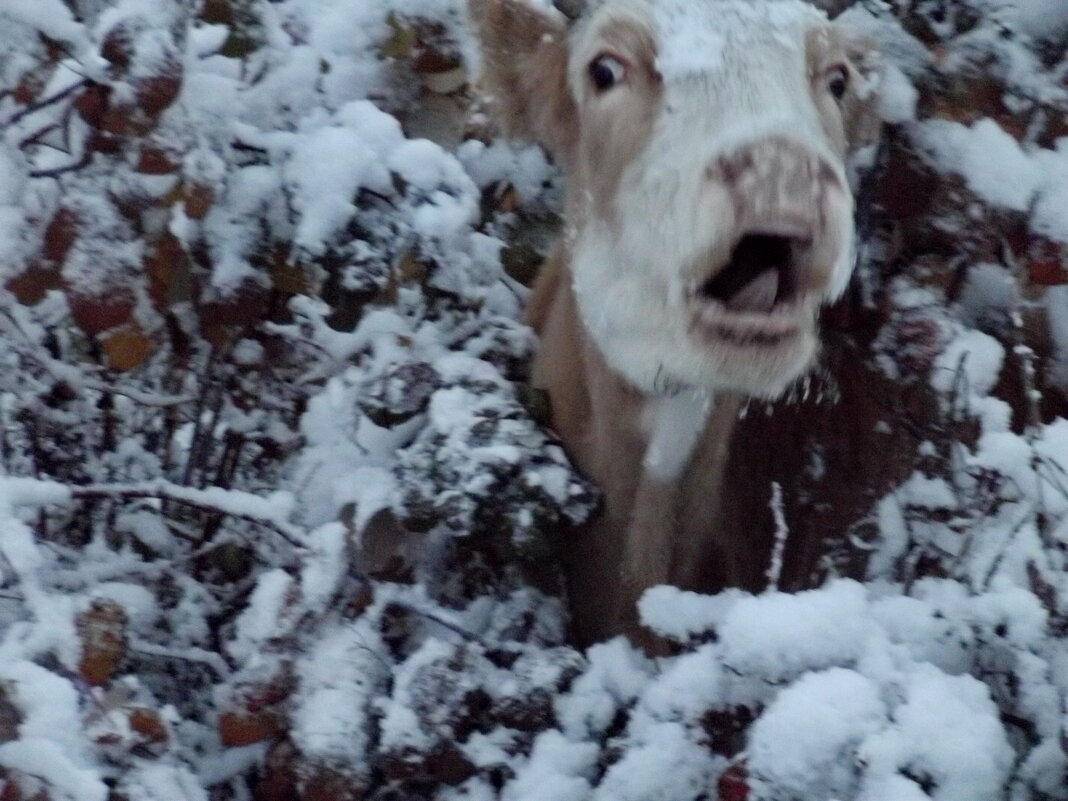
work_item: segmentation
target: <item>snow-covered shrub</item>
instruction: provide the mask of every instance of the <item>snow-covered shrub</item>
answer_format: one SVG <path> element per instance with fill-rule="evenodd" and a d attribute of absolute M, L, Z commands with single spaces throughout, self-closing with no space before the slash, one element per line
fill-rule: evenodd
<path fill-rule="evenodd" d="M 10 0 L 0 4 L 0 684 L 0 797 L 6 801 L 195 801 L 237 799 L 510 801 L 895 800 L 1068 799 L 1065 544 L 1068 540 L 1068 328 L 1066 24 L 1056 0 L 858 3 L 844 13 L 888 54 L 881 113 L 892 126 L 866 177 L 858 323 L 849 355 L 899 388 L 907 402 L 876 427 L 913 438 L 901 475 L 871 499 L 869 518 L 820 537 L 846 539 L 851 558 L 824 564 L 832 580 L 799 594 L 650 590 L 640 612 L 665 647 L 653 658 L 620 639 L 578 653 L 568 645 L 551 543 L 596 510 L 597 493 L 568 463 L 525 376 L 534 335 L 517 320 L 526 282 L 555 229 L 559 189 L 544 153 L 499 142 L 466 89 L 464 28 L 458 0 Z M 815 451 L 806 472 L 813 509 L 839 500 Z"/>

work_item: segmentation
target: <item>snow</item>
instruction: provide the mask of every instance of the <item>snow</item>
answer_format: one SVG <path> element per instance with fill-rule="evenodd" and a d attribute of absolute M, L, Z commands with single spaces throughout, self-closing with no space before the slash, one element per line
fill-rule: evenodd
<path fill-rule="evenodd" d="M 560 732 L 550 730 L 540 735 L 534 743 L 529 759 L 513 781 L 509 783 L 502 794 L 502 801 L 584 801 L 590 797 L 591 781 L 599 754 L 599 750 L 595 743 L 578 743 L 567 740 Z"/>
<path fill-rule="evenodd" d="M 1063 138 L 1057 142 L 1056 150 L 1041 150 L 1035 156 L 1036 163 L 1044 173 L 1043 182 L 1032 210 L 1031 227 L 1034 231 L 1058 242 L 1064 243 L 1068 242 L 1068 138 Z"/>
<path fill-rule="evenodd" d="M 649 441 L 642 463 L 651 475 L 664 482 L 672 482 L 682 473 L 694 451 L 711 415 L 714 401 L 710 395 L 695 391 L 685 390 L 676 395 L 657 399 L 646 408 L 643 422 Z"/>
<path fill-rule="evenodd" d="M 293 739 L 309 755 L 347 764 L 354 772 L 361 773 L 369 768 L 363 761 L 368 751 L 373 699 L 381 693 L 386 677 L 385 665 L 375 651 L 377 636 L 364 625 L 333 627 L 309 652 L 301 656 L 299 666 L 303 680 L 297 697 L 292 733 Z"/>
<path fill-rule="evenodd" d="M 64 801 L 105 801 L 109 793 L 108 788 L 93 769 L 76 765 L 62 750 L 58 744 L 46 739 L 36 739 L 23 735 L 18 741 L 0 744 L 0 767 L 45 779 Z"/>
<path fill-rule="evenodd" d="M 991 119 L 982 119 L 970 126 L 945 120 L 928 120 L 915 125 L 912 135 L 916 145 L 928 154 L 941 171 L 962 174 L 968 186 L 984 199 L 994 204 L 1018 211 L 1026 211 L 1043 177 L 1043 171 L 1021 148 L 1017 141 Z"/>
<path fill-rule="evenodd" d="M 993 337 L 975 330 L 965 330 L 953 339 L 936 359 L 931 376 L 931 383 L 938 390 L 946 394 L 963 392 L 965 397 L 987 395 L 997 382 L 1005 357 L 1004 347 Z"/>
<path fill-rule="evenodd" d="M 681 590 L 668 586 L 659 586 L 648 589 L 639 601 L 638 608 L 643 625 L 664 636 L 679 640 L 685 640 L 719 625 L 728 609 L 746 595 L 740 591 L 728 591 L 715 595 L 707 595 Z"/>
<path fill-rule="evenodd" d="M 1054 148 L 1025 149 L 993 119 L 984 118 L 968 126 L 944 119 L 932 119 L 912 124 L 909 129 L 912 140 L 940 172 L 960 174 L 969 188 L 985 201 L 1011 210 L 1031 213 L 1030 226 L 1035 232 L 1060 242 L 1068 242 L 1068 218 L 1065 214 L 1065 188 L 1068 177 L 1068 143 L 1061 141 Z"/>
<path fill-rule="evenodd" d="M 564 733 L 578 740 L 601 734 L 608 728 L 618 709 L 630 703 L 638 694 L 654 668 L 648 659 L 621 637 L 592 647 L 586 652 L 589 665 L 584 673 L 573 684 L 570 692 L 556 700 L 556 710 Z"/>
<path fill-rule="evenodd" d="M 841 663 L 848 663 L 860 655 L 866 636 L 867 604 L 863 587 L 858 582 L 843 580 L 831 584 L 822 590 L 799 593 L 795 595 L 775 593 L 741 599 L 730 608 L 718 629 L 723 645 L 723 657 L 726 665 L 743 673 L 758 673 L 774 680 L 786 679 L 805 670 L 818 669 Z"/>
<path fill-rule="evenodd" d="M 71 10 L 60 0 L 7 0 L 0 12 L 0 17 L 48 34 L 58 40 L 64 40 L 80 45 L 84 43 L 86 38 L 84 29 L 76 23 Z"/>
<path fill-rule="evenodd" d="M 1018 366 L 1013 315 L 1044 309 L 1053 353 L 1038 369 L 1068 387 L 1068 296 L 1064 287 L 1036 288 L 1000 262 L 998 249 L 967 250 L 973 230 L 945 229 L 954 265 L 918 281 L 908 246 L 873 299 L 929 334 L 930 368 L 906 364 L 893 346 L 877 353 L 920 414 L 936 391 L 904 480 L 884 490 L 863 522 L 866 582 L 835 576 L 800 593 L 649 589 L 638 604 L 643 625 L 669 642 L 654 658 L 620 637 L 582 653 L 568 646 L 553 543 L 597 510 L 598 495 L 543 426 L 525 381 L 535 335 L 517 320 L 525 290 L 503 272 L 519 229 L 551 219 L 560 207 L 558 172 L 541 149 L 470 138 L 459 146 L 410 136 L 422 81 L 405 56 L 382 56 L 383 42 L 398 33 L 448 56 L 471 48 L 457 0 L 251 0 L 248 26 L 209 23 L 165 0 L 7 0 L 0 9 L 0 255 L 5 281 L 42 260 L 39 246 L 60 205 L 80 217 L 79 237 L 55 266 L 63 281 L 34 306 L 6 300 L 0 320 L 0 451 L 0 711 L 18 712 L 0 764 L 27 797 L 40 786 L 56 801 L 196 801 L 252 798 L 257 777 L 294 769 L 309 783 L 344 780 L 356 795 L 452 801 L 687 801 L 710 796 L 728 760 L 745 761 L 753 801 L 1058 801 L 1065 798 L 1063 734 L 1068 661 L 1062 637 L 1068 528 L 1068 425 L 1052 397 L 1038 422 L 1019 431 L 1019 410 L 991 395 Z M 842 19 L 882 44 L 886 58 L 879 112 L 943 176 L 958 176 L 975 208 L 1010 217 L 1033 238 L 1068 244 L 1068 141 L 1039 137 L 1029 98 L 1061 108 L 1063 64 L 1045 73 L 1026 36 L 1001 39 L 995 18 L 1058 47 L 1068 22 L 1061 0 L 967 1 L 982 13 L 974 29 L 957 33 L 946 20 L 918 39 L 927 4 L 856 4 Z M 90 125 L 61 101 L 7 124 L 26 105 L 9 94 L 28 75 L 42 80 L 40 98 L 91 77 L 125 100 L 173 59 L 182 69 L 181 94 L 148 134 L 125 134 L 120 155 L 95 150 L 91 167 L 56 178 L 30 176 L 80 154 Z M 787 2 L 667 0 L 654 10 L 668 44 L 657 65 L 670 80 L 718 65 L 746 46 L 745 25 L 804 26 L 822 14 Z M 69 323 L 69 288 L 91 293 L 133 292 L 136 324 L 155 348 L 144 367 L 123 374 L 101 367 L 95 343 Z M 932 86 L 986 52 L 1019 119 L 924 119 Z M 100 687 L 82 677 L 80 615 L 103 599 L 125 612 L 118 664 Z M 662 404 L 647 460 L 667 477 L 676 474 L 706 409 L 686 396 Z M 148 296 L 145 258 L 168 230 L 192 264 L 165 307 Z M 229 326 L 220 319 L 246 310 L 281 274 L 296 276 L 304 294 L 272 294 L 271 322 Z M 252 745 L 224 746 L 219 726 L 226 712 L 282 728 Z M 179 166 L 167 176 L 132 173 L 142 140 L 173 147 Z M 379 538 L 403 529 L 393 563 L 362 563 L 361 539 L 373 519 Z M 126 25 L 136 40 L 127 74 L 100 56 L 101 38 Z M 70 111 L 70 153 L 20 141 Z M 166 742 L 139 741 L 133 714 L 158 713 Z M 182 476 L 201 429 L 216 461 Z M 238 470 L 219 481 L 223 442 L 241 437 Z M 38 33 L 67 44 L 38 75 L 47 49 Z M 508 186 L 517 206 L 501 214 L 487 209 Z M 190 187 L 210 188 L 211 202 L 197 213 Z M 889 408 L 880 427 L 889 442 L 901 429 Z M 1033 129 L 1019 142 L 1010 122 L 1027 119 Z M 230 55 L 246 35 L 250 53 Z"/>
<path fill-rule="evenodd" d="M 280 619 L 287 603 L 287 597 L 293 588 L 293 580 L 284 570 L 276 569 L 261 575 L 245 609 L 236 622 L 234 639 L 229 643 L 229 649 L 234 657 L 243 661 L 254 658 L 272 638 L 279 636 L 283 631 Z"/>
<path fill-rule="evenodd" d="M 908 122 L 916 118 L 916 109 L 919 93 L 902 69 L 893 64 L 887 64 L 881 78 L 879 94 L 879 105 L 880 115 L 887 123 L 896 124 Z"/>
<path fill-rule="evenodd" d="M 859 745 L 885 725 L 887 712 L 876 683 L 854 671 L 842 668 L 832 668 L 825 671 L 810 673 L 781 693 L 754 725 L 748 748 L 749 768 L 754 778 L 753 788 L 755 798 L 820 798 L 847 797 L 854 792 L 859 768 L 855 754 Z"/>
<path fill-rule="evenodd" d="M 711 785 L 719 763 L 677 723 L 666 722 L 656 724 L 643 731 L 638 742 L 630 744 L 623 758 L 609 769 L 592 797 L 596 801 L 642 801 L 660 795 L 673 798 L 697 797 Z"/>
<path fill-rule="evenodd" d="M 894 710 L 894 728 L 871 736 L 860 749 L 860 756 L 867 763 L 869 775 L 863 794 L 873 798 L 887 797 L 885 782 L 897 783 L 899 775 L 922 777 L 933 784 L 933 798 L 943 801 L 951 799 L 990 801 L 999 798 L 1013 760 L 1012 750 L 998 721 L 996 709 L 984 684 L 969 676 L 948 676 L 929 666 L 919 665 L 908 678 L 904 688 L 904 702 Z"/>
<path fill-rule="evenodd" d="M 170 765 L 149 765 L 122 784 L 122 792 L 131 801 L 207 801 L 208 795 L 200 785 L 198 779 L 186 769 Z"/>

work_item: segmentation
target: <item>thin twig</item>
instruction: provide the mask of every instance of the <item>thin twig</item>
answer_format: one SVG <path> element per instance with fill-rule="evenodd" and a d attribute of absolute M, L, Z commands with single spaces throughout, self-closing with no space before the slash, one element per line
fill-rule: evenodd
<path fill-rule="evenodd" d="M 34 178 L 54 178 L 68 173 L 77 171 L 89 165 L 92 159 L 92 151 L 86 150 L 78 161 L 60 167 L 43 170 L 34 170 L 29 172 L 29 177 Z"/>
<path fill-rule="evenodd" d="M 174 649 L 161 646 L 141 640 L 134 640 L 130 646 L 130 650 L 134 653 L 157 658 L 190 662 L 202 665 L 212 670 L 218 679 L 224 679 L 232 673 L 232 669 L 218 653 L 194 647 L 185 647 L 181 650 Z"/>
<path fill-rule="evenodd" d="M 197 509 L 206 513 L 218 513 L 257 524 L 275 533 L 295 548 L 303 551 L 303 531 L 272 519 L 269 515 L 238 511 L 212 502 L 210 489 L 202 490 L 178 485 L 161 480 L 139 484 L 103 484 L 71 487 L 71 497 L 77 499 L 96 499 L 101 498 L 125 500 L 152 499 L 175 503 Z M 237 493 L 237 491 L 219 489 L 219 492 Z"/>
<path fill-rule="evenodd" d="M 163 408 L 178 406 L 190 403 L 197 399 L 192 395 L 166 395 L 147 392 L 134 388 L 108 384 L 93 380 L 87 380 L 83 382 L 85 388 L 105 393 L 112 393 L 126 397 L 141 405 L 150 407 Z"/>
<path fill-rule="evenodd" d="M 773 515 L 775 526 L 773 549 L 768 569 L 766 573 L 767 581 L 767 591 L 772 592 L 777 591 L 783 567 L 783 558 L 786 542 L 789 535 L 789 531 L 784 512 L 782 488 L 779 482 L 772 480 L 772 496 L 769 505 Z"/>
<path fill-rule="evenodd" d="M 185 485 L 190 485 L 197 458 L 201 447 L 204 411 L 208 401 L 208 397 L 213 387 L 213 372 L 218 354 L 217 346 L 212 345 L 209 350 L 203 373 L 203 383 L 197 397 L 196 406 L 193 413 L 193 430 L 181 483 Z"/>
<path fill-rule="evenodd" d="M 89 79 L 83 79 L 48 97 L 29 105 L 13 115 L 6 121 L 0 125 L 0 130 L 8 128 L 36 112 L 61 101 L 75 92 L 89 84 Z"/>

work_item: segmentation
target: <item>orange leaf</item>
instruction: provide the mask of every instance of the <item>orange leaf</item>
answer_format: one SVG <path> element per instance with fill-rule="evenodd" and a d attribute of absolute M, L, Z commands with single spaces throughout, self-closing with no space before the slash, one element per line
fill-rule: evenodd
<path fill-rule="evenodd" d="M 103 344 L 108 367 L 113 370 L 122 371 L 130 370 L 140 365 L 152 355 L 154 348 L 152 341 L 139 327 L 134 324 L 115 331 L 105 338 Z"/>
<path fill-rule="evenodd" d="M 77 617 L 77 629 L 81 644 L 82 655 L 79 664 L 79 674 L 91 685 L 102 685 L 112 677 L 125 655 L 126 614 L 122 606 L 113 601 L 98 600 L 92 602 L 91 607 Z"/>
<path fill-rule="evenodd" d="M 220 740 L 225 747 L 240 747 L 271 739 L 279 732 L 279 723 L 276 715 L 268 712 L 251 713 L 239 711 L 228 711 L 220 715 L 218 723 L 218 729 Z"/>

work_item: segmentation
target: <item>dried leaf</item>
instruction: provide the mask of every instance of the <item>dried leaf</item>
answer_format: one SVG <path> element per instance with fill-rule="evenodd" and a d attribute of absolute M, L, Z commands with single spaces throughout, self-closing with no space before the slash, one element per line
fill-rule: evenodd
<path fill-rule="evenodd" d="M 138 106 L 150 116 L 157 116 L 173 104 L 181 92 L 182 82 L 181 65 L 177 64 L 164 74 L 139 79 L 134 83 Z"/>
<path fill-rule="evenodd" d="M 135 170 L 140 173 L 150 175 L 163 175 L 175 173 L 180 169 L 180 163 L 177 157 L 165 149 L 150 143 L 143 143 L 140 148 L 139 155 Z"/>
<path fill-rule="evenodd" d="M 281 727 L 277 715 L 271 712 L 228 711 L 221 714 L 218 721 L 218 731 L 221 743 L 227 747 L 241 747 L 273 739 L 279 732 Z"/>
<path fill-rule="evenodd" d="M 131 729 L 142 737 L 145 742 L 156 744 L 166 743 L 169 738 L 167 729 L 159 713 L 155 710 L 143 707 L 130 708 L 128 717 Z"/>
<path fill-rule="evenodd" d="M 154 346 L 152 340 L 135 324 L 131 324 L 108 335 L 104 340 L 103 345 L 108 367 L 113 370 L 120 371 L 128 371 L 144 363 L 154 353 Z"/>
<path fill-rule="evenodd" d="M 386 21 L 392 32 L 380 48 L 380 55 L 385 58 L 407 59 L 417 44 L 417 34 L 413 28 L 402 23 L 391 13 Z"/>
<path fill-rule="evenodd" d="M 175 303 L 187 300 L 192 296 L 192 274 L 190 260 L 180 240 L 169 232 L 165 232 L 155 246 L 146 251 L 143 262 L 144 270 L 149 279 L 149 294 L 158 310 L 163 311 Z"/>
<path fill-rule="evenodd" d="M 308 270 L 298 264 L 288 263 L 283 252 L 279 249 L 273 262 L 271 271 L 272 285 L 275 290 L 282 293 L 295 295 L 300 294 L 309 294 L 312 289 L 312 284 Z"/>
<path fill-rule="evenodd" d="M 1068 245 L 1061 244 L 1044 239 L 1036 241 L 1030 249 L 1028 256 L 1028 270 L 1030 281 L 1034 284 L 1045 286 L 1058 286 L 1068 284 Z"/>
<path fill-rule="evenodd" d="M 56 270 L 45 267 L 36 262 L 19 274 L 8 281 L 6 287 L 16 298 L 21 304 L 29 306 L 35 305 L 42 300 L 48 291 L 61 288 L 63 284 L 60 273 Z"/>
<path fill-rule="evenodd" d="M 61 207 L 52 218 L 44 232 L 42 251 L 45 259 L 56 264 L 61 264 L 77 238 L 80 223 L 75 213 L 67 207 Z"/>
<path fill-rule="evenodd" d="M 68 303 L 74 323 L 88 336 L 94 336 L 130 321 L 135 304 L 132 295 L 126 291 L 119 290 L 108 296 L 95 296 L 83 295 L 72 292 L 68 292 Z"/>
<path fill-rule="evenodd" d="M 749 794 L 748 778 L 745 759 L 733 761 L 721 775 L 717 785 L 717 798 L 721 801 L 747 801 Z"/>
<path fill-rule="evenodd" d="M 104 119 L 109 103 L 110 87 L 93 83 L 85 88 L 74 101 L 74 106 L 81 118 L 92 128 L 99 128 L 103 126 Z"/>
<path fill-rule="evenodd" d="M 112 677 L 125 656 L 126 650 L 125 637 L 127 617 L 122 605 L 110 600 L 94 600 L 88 609 L 78 616 L 76 626 L 81 644 L 81 657 L 78 670 L 80 675 L 91 685 L 103 685 Z"/>
<path fill-rule="evenodd" d="M 202 183 L 191 182 L 183 187 L 181 196 L 186 216 L 197 220 L 205 218 L 214 203 L 215 195 L 212 187 Z"/>

